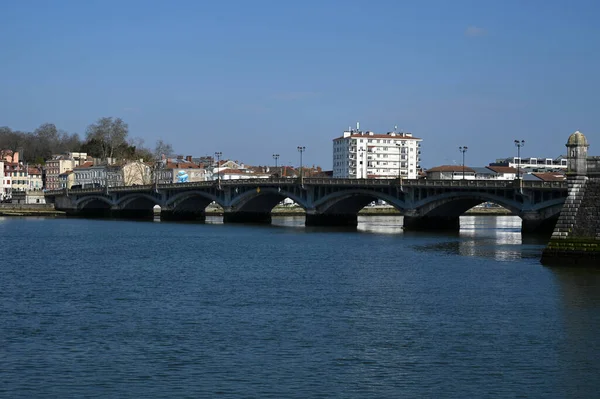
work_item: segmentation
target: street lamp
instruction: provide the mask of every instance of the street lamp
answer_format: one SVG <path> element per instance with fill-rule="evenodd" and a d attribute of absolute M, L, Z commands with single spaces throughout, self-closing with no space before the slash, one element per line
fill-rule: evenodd
<path fill-rule="evenodd" d="M 273 154 L 272 156 L 275 161 L 275 170 L 277 170 L 278 162 L 278 160 L 280 156 L 279 154 Z"/>
<path fill-rule="evenodd" d="M 520 179 L 520 162 L 521 164 L 520 150 L 525 144 L 525 140 L 514 140 L 515 145 L 518 149 L 518 153 L 517 170 L 517 179 Z"/>
<path fill-rule="evenodd" d="M 306 147 L 304 146 L 298 146 L 297 149 L 299 151 L 300 155 L 300 179 L 302 185 L 303 183 L 303 152 L 305 151 Z"/>
<path fill-rule="evenodd" d="M 465 179 L 465 154 L 468 149 L 468 147 L 466 146 L 461 146 L 460 145 L 459 150 L 462 154 L 462 177 L 464 181 Z"/>
<path fill-rule="evenodd" d="M 217 176 L 218 183 L 220 186 L 220 157 L 222 156 L 222 152 L 218 151 L 220 152 L 215 152 L 215 155 L 217 159 L 217 169 L 218 167 Z"/>

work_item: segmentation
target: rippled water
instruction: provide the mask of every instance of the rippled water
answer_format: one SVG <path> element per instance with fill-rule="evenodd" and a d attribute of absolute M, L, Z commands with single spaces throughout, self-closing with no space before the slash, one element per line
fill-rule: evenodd
<path fill-rule="evenodd" d="M 213 397 L 238 398 L 545 397 L 568 398 L 597 397 L 600 386 L 600 274 L 599 270 L 542 267 L 538 262 L 545 239 L 521 237 L 519 220 L 511 217 L 464 217 L 458 234 L 420 234 L 401 231 L 398 217 L 362 217 L 357 231 L 303 227 L 303 218 L 275 218 L 272 226 L 222 225 L 219 218 L 209 218 L 207 224 L 194 224 L 58 219 L 0 219 L 0 397 Z"/>

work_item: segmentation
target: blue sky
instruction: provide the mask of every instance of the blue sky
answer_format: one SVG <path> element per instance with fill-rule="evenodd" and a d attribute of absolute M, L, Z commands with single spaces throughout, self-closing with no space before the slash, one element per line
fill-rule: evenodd
<path fill-rule="evenodd" d="M 458 146 L 468 146 L 467 165 L 483 165 L 500 157 L 516 155 L 513 139 L 526 139 L 523 156 L 559 156 L 570 133 L 581 129 L 591 143 L 590 154 L 600 154 L 600 24 L 600 1 L 506 0 L 444 0 L 284 1 L 280 0 L 164 1 L 66 1 L 0 0 L 0 126 L 29 131 L 48 121 L 67 131 L 84 133 L 86 126 L 102 116 L 122 117 L 130 126 L 130 136 L 143 138 L 151 147 L 159 137 L 172 143 L 177 153 L 199 156 L 221 151 L 224 157 L 252 164 L 272 163 L 272 153 L 281 153 L 280 163 L 299 163 L 298 145 L 306 146 L 305 163 L 331 168 L 332 140 L 360 120 L 361 128 L 383 133 L 397 126 L 423 139 L 423 167 L 462 162 Z"/>

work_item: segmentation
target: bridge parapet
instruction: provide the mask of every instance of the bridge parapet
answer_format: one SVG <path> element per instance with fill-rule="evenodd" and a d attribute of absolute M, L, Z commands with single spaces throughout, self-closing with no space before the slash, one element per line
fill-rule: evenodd
<path fill-rule="evenodd" d="M 587 162 L 587 169 L 588 175 L 600 175 L 600 156 L 594 156 L 592 157 L 588 157 Z"/>

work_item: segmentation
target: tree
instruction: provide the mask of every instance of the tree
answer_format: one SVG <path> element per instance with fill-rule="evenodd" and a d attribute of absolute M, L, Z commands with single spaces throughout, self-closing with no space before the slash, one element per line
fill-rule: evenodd
<path fill-rule="evenodd" d="M 127 149 L 127 143 L 126 139 L 128 134 L 128 125 L 120 118 L 104 117 L 99 119 L 96 123 L 88 126 L 86 134 L 87 141 L 95 140 L 98 147 L 100 158 L 104 159 L 117 157 L 120 155 L 119 150 Z"/>
<path fill-rule="evenodd" d="M 168 158 L 173 156 L 174 152 L 171 144 L 165 142 L 161 139 L 159 139 L 156 143 L 154 154 L 156 160 L 160 160 L 161 159 L 163 155 Z"/>

